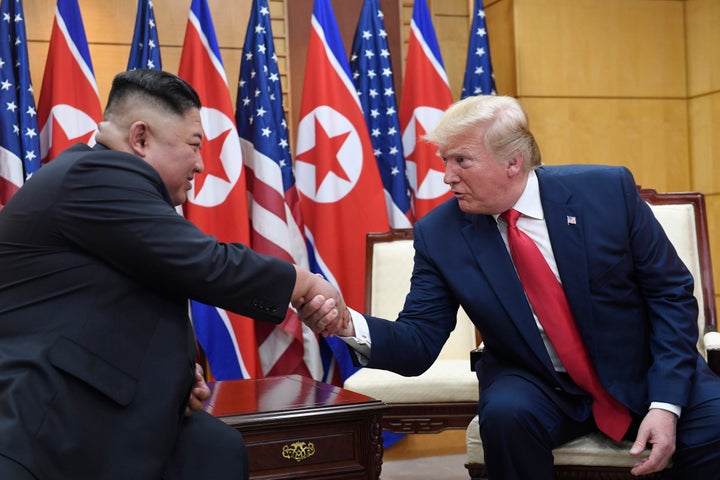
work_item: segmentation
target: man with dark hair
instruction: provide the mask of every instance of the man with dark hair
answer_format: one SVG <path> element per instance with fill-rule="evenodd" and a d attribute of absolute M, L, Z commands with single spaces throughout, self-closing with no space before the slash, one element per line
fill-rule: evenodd
<path fill-rule="evenodd" d="M 188 297 L 265 321 L 281 323 L 290 302 L 297 306 L 318 295 L 331 298 L 344 310 L 343 299 L 331 285 L 303 268 L 255 253 L 242 244 L 222 243 L 203 233 L 174 210 L 186 199 L 194 174 L 204 170 L 199 150 L 203 136 L 198 95 L 188 83 L 167 72 L 138 70 L 121 73 L 115 78 L 94 148 L 78 143 L 39 170 L 0 211 L 0 479 L 154 479 L 249 478 L 246 454 L 241 435 L 200 409 L 210 392 L 195 364 L 195 338 L 188 314 Z"/>

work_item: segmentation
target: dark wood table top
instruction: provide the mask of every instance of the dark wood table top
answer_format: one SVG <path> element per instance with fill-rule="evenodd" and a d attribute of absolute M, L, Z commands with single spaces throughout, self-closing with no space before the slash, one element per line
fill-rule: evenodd
<path fill-rule="evenodd" d="M 257 379 L 208 382 L 212 393 L 209 399 L 205 401 L 204 410 L 213 415 L 222 418 L 229 423 L 254 423 L 261 419 L 270 420 L 291 416 L 296 419 L 305 416 L 325 415 L 330 411 L 351 411 L 359 409 L 381 409 L 387 407 L 382 402 L 368 396 L 298 375 L 270 377 Z"/>

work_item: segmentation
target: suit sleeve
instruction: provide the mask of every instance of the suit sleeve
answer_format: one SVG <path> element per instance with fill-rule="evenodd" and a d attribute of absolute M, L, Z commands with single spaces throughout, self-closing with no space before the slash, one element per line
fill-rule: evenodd
<path fill-rule="evenodd" d="M 368 367 L 387 369 L 406 376 L 420 375 L 432 365 L 456 324 L 459 304 L 450 294 L 450 290 L 427 253 L 428 251 L 421 229 L 416 225 L 414 235 L 415 258 L 410 291 L 396 321 L 367 317 L 372 341 L 372 349 Z"/>
<path fill-rule="evenodd" d="M 697 325 L 698 307 L 693 293 L 694 283 L 692 276 L 677 254 L 673 246 L 649 207 L 639 195 L 631 174 L 626 171 L 623 184 L 630 223 L 630 245 L 637 282 L 646 306 L 647 317 L 650 324 L 650 368 L 648 372 L 648 401 L 658 401 L 681 405 L 687 404 L 698 354 L 696 346 L 698 335 Z"/>
<path fill-rule="evenodd" d="M 274 258 L 258 254 L 240 243 L 222 243 L 202 232 L 189 221 L 177 214 L 157 173 L 143 161 L 131 155 L 107 151 L 104 159 L 97 159 L 97 153 L 88 160 L 79 162 L 68 172 L 64 182 L 65 188 L 55 206 L 60 235 L 68 242 L 106 262 L 116 269 L 153 289 L 190 298 L 262 320 L 279 323 L 284 318 L 295 281 L 295 271 L 292 265 Z"/>

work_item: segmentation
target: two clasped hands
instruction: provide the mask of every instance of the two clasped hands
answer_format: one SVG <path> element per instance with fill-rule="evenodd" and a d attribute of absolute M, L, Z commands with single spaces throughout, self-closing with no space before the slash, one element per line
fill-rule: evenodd
<path fill-rule="evenodd" d="M 355 334 L 349 312 L 340 292 L 320 275 L 312 273 L 300 267 L 296 267 L 297 274 L 295 287 L 292 293 L 291 303 L 296 309 L 301 320 L 317 333 L 326 337 L 336 335 L 351 336 Z M 196 365 L 195 378 L 195 383 L 191 391 L 185 413 L 189 415 L 192 411 L 203 409 L 203 403 L 212 394 L 204 379 L 203 370 L 200 365 Z"/>
<path fill-rule="evenodd" d="M 354 329 L 348 309 L 340 292 L 321 276 L 296 267 L 297 271 L 297 278 L 291 301 L 293 306 L 297 310 L 299 318 L 314 331 L 326 337 L 335 335 L 346 336 L 354 336 Z"/>

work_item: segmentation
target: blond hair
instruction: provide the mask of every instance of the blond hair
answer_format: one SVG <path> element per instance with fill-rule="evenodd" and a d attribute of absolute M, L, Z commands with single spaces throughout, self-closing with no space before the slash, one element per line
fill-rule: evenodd
<path fill-rule="evenodd" d="M 482 142 L 487 152 L 499 161 L 509 160 L 519 153 L 523 156 L 524 165 L 528 170 L 536 168 L 541 165 L 541 155 L 538 145 L 529 129 L 527 115 L 517 99 L 508 96 L 478 95 L 460 100 L 449 107 L 434 128 L 422 138 L 436 145 L 441 150 L 446 150 L 458 135 L 470 133 L 475 130 L 482 135 Z"/>

